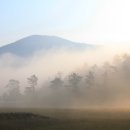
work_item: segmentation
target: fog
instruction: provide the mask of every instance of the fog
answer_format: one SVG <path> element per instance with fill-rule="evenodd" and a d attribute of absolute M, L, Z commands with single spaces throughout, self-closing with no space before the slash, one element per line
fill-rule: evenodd
<path fill-rule="evenodd" d="M 31 107 L 54 108 L 91 108 L 95 107 L 112 108 L 130 108 L 130 61 L 129 46 L 118 46 L 110 45 L 108 46 L 100 46 L 94 49 L 88 50 L 81 52 L 74 52 L 59 50 L 60 51 L 51 50 L 46 54 L 42 54 L 42 51 L 35 54 L 31 57 L 25 58 L 19 57 L 12 54 L 5 54 L 0 56 L 0 93 L 1 96 L 0 101 L 0 107 Z"/>

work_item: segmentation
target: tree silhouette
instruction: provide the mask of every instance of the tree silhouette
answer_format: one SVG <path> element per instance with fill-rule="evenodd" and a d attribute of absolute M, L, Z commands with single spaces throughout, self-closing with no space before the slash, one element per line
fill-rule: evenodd
<path fill-rule="evenodd" d="M 79 84 L 82 78 L 82 77 L 77 74 L 77 73 L 73 73 L 69 75 L 68 78 L 68 79 L 70 86 L 75 87 L 75 88 L 78 87 Z"/>
<path fill-rule="evenodd" d="M 64 82 L 60 79 L 62 78 L 56 77 L 55 79 L 51 81 L 51 86 L 57 87 L 62 86 Z"/>
<path fill-rule="evenodd" d="M 88 87 L 92 87 L 94 85 L 94 81 L 95 77 L 94 76 L 94 72 L 90 71 L 89 71 L 87 75 L 85 81 L 86 79 L 86 83 Z"/>
<path fill-rule="evenodd" d="M 38 78 L 34 75 L 30 76 L 32 77 L 26 78 L 28 79 L 28 83 L 29 83 L 31 87 L 35 88 L 35 87 L 37 84 Z"/>
<path fill-rule="evenodd" d="M 8 90 L 8 94 L 7 95 L 9 100 L 16 100 L 21 96 L 20 89 L 20 82 L 17 80 L 11 79 L 10 81 L 9 79 L 8 85 L 7 83 L 6 87 Z"/>
<path fill-rule="evenodd" d="M 63 79 L 62 81 L 61 73 L 58 73 L 56 77 L 51 81 L 51 87 L 56 88 L 62 87 L 64 83 Z"/>
<path fill-rule="evenodd" d="M 25 94 L 28 95 L 33 95 L 35 91 L 35 87 L 37 86 L 38 78 L 34 75 L 33 75 L 28 78 L 27 79 L 28 82 L 30 86 L 25 88 Z"/>

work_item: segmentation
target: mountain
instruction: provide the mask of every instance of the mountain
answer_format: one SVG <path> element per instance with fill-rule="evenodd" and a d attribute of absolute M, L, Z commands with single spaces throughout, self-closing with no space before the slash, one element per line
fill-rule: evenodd
<path fill-rule="evenodd" d="M 91 49 L 95 47 L 94 45 L 87 44 L 83 43 L 73 42 L 59 37 L 53 36 L 48 36 L 44 35 L 46 36 L 36 35 L 31 35 L 33 36 L 29 36 L 19 40 L 13 43 L 0 47 L 0 56 L 1 54 L 10 53 L 18 56 L 25 57 L 31 56 L 37 52 L 42 51 L 45 53 L 49 51 L 50 50 L 54 50 L 58 51 L 60 49 L 71 51 L 81 51 L 87 49 Z"/>

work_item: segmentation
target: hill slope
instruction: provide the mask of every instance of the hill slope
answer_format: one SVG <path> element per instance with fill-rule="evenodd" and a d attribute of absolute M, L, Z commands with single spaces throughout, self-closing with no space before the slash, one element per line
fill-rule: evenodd
<path fill-rule="evenodd" d="M 33 36 L 29 36 L 19 40 L 13 43 L 6 45 L 2 47 L 0 47 L 0 54 L 9 53 L 11 53 L 18 56 L 24 57 L 31 56 L 37 52 L 40 51 L 42 51 L 46 53 L 47 52 L 50 50 L 58 50 L 60 49 L 74 51 L 79 51 L 87 49 L 90 49 L 96 47 L 93 45 L 87 44 L 74 42 L 61 38 L 54 36 L 47 36 L 35 35 L 31 35 Z"/>

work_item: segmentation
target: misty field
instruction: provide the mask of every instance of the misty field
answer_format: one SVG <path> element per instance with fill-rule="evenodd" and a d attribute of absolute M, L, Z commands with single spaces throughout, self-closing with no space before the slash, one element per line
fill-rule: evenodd
<path fill-rule="evenodd" d="M 98 110 L 96 109 L 90 110 L 61 109 L 13 109 L 8 109 L 2 108 L 4 109 L 0 109 L 0 130 L 48 130 L 129 130 L 130 128 L 130 111 L 126 110 Z"/>

